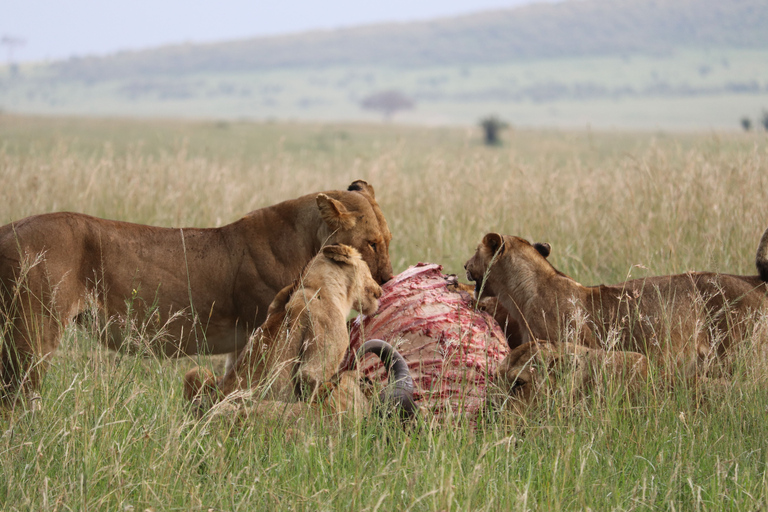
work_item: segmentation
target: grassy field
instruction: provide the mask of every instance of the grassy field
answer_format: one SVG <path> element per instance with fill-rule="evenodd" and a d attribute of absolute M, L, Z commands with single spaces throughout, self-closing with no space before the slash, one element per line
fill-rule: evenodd
<path fill-rule="evenodd" d="M 447 273 L 463 274 L 462 266 L 486 231 L 498 231 L 552 244 L 552 264 L 586 285 L 693 269 L 754 274 L 754 251 L 768 220 L 768 139 L 764 133 L 675 134 L 580 131 L 508 131 L 503 147 L 484 147 L 476 130 L 364 125 L 49 119 L 0 116 L 0 219 L 3 223 L 35 213 L 68 209 L 110 218 L 170 226 L 212 226 L 232 222 L 250 210 L 310 192 L 345 187 L 357 177 L 371 182 L 394 235 L 391 254 L 396 273 L 419 261 L 441 262 Z M 644 403 L 631 405 L 612 395 L 584 399 L 574 404 L 557 395 L 526 416 L 490 418 L 475 431 L 465 425 L 425 428 L 407 434 L 374 420 L 339 430 L 332 425 L 307 425 L 303 437 L 286 438 L 273 424 L 256 421 L 231 434 L 219 426 L 196 422 L 186 411 L 181 394 L 181 376 L 196 360 L 169 361 L 112 354 L 97 346 L 87 331 L 70 330 L 43 384 L 41 412 L 7 414 L 0 422 L 0 510 L 373 510 L 755 510 L 768 506 L 767 380 L 749 355 L 737 361 L 734 382 L 708 391 L 704 398 L 686 389 L 650 391 Z"/>

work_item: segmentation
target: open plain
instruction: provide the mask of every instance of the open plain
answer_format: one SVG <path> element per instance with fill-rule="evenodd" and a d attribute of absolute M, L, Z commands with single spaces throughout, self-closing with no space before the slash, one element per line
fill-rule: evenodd
<path fill-rule="evenodd" d="M 700 391 L 681 385 L 670 391 L 650 380 L 642 403 L 626 401 L 621 390 L 575 400 L 566 393 L 554 394 L 524 416 L 488 414 L 475 428 L 461 423 L 451 429 L 428 423 L 405 434 L 395 423 L 372 420 L 342 429 L 308 423 L 302 435 L 282 435 L 279 425 L 257 421 L 233 432 L 194 418 L 185 408 L 181 378 L 192 365 L 211 364 L 204 358 L 172 360 L 109 353 L 89 330 L 70 328 L 42 385 L 40 411 L 5 413 L 0 420 L 0 507 L 4 510 L 430 510 L 753 510 L 768 507 L 768 375 L 761 361 L 762 335 L 746 342 L 726 385 Z M 625 279 L 698 270 L 754 275 L 754 250 L 768 223 L 768 135 L 764 132 L 629 132 L 508 130 L 500 147 L 484 147 L 478 129 L 359 124 L 318 124 L 18 117 L 0 114 L 0 220 L 3 224 L 36 213 L 69 210 L 114 219 L 165 226 L 216 226 L 234 221 L 253 209 L 312 192 L 342 188 L 359 177 L 371 183 L 394 236 L 390 249 L 395 274 L 420 261 L 441 263 L 445 272 L 463 275 L 462 265 L 489 230 L 552 244 L 550 262 L 584 284 L 615 283 Z M 139 325 L 127 333 L 139 343 L 146 334 Z"/>

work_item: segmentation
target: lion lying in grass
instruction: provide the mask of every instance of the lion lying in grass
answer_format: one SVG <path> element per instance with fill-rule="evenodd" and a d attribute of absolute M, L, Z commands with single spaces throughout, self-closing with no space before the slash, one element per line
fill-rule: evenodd
<path fill-rule="evenodd" d="M 354 371 L 336 373 L 349 346 L 346 318 L 353 307 L 367 316 L 376 312 L 382 288 L 373 280 L 368 267 L 355 249 L 343 245 L 325 246 L 309 264 L 295 284 L 280 291 L 270 305 L 267 319 L 242 352 L 234 365 L 218 381 L 208 369 L 194 368 L 185 375 L 185 397 L 198 406 L 198 412 L 202 413 L 224 398 L 252 391 L 256 394 L 255 406 L 248 408 L 234 407 L 237 415 L 279 416 L 290 419 L 305 415 L 311 407 L 324 403 L 327 412 L 360 416 L 368 411 L 368 403 L 358 384 L 358 374 Z"/>
<path fill-rule="evenodd" d="M 646 357 L 636 352 L 590 348 L 568 342 L 553 342 L 536 340 L 519 346 L 512 350 L 497 367 L 492 378 L 493 384 L 488 392 L 489 403 L 499 410 L 508 407 L 521 414 L 541 397 L 553 395 L 556 390 L 565 390 L 573 400 L 606 385 L 614 385 L 632 397 L 641 393 L 646 385 L 648 376 L 648 361 Z"/>
<path fill-rule="evenodd" d="M 147 325 L 150 332 L 159 334 L 149 349 L 168 356 L 233 353 L 243 348 L 255 328 L 265 320 L 269 304 L 281 289 L 293 282 L 323 245 L 344 244 L 357 248 L 375 280 L 382 284 L 393 276 L 388 251 L 391 235 L 370 184 L 358 179 L 346 189 L 312 194 L 254 211 L 236 222 L 217 228 L 165 228 L 114 221 L 68 212 L 32 216 L 0 227 L 0 278 L 2 342 L 0 346 L 0 401 L 9 404 L 38 387 L 47 360 L 59 345 L 61 334 L 70 322 L 97 317 L 105 344 L 113 349 L 124 348 L 123 327 L 136 322 Z"/>
<path fill-rule="evenodd" d="M 697 272 L 632 280 L 614 285 L 585 287 L 556 269 L 546 260 L 551 250 L 548 244 L 532 244 L 518 237 L 489 233 L 484 237 L 475 254 L 465 265 L 469 279 L 475 282 L 478 296 L 494 296 L 520 327 L 520 336 L 523 343 L 536 340 L 569 341 L 593 349 L 614 349 L 639 352 L 662 362 L 666 367 L 681 370 L 687 375 L 702 374 L 713 360 L 727 353 L 731 347 L 750 335 L 756 320 L 768 310 L 768 229 L 762 236 L 757 252 L 756 263 L 759 276 L 747 276 Z"/>

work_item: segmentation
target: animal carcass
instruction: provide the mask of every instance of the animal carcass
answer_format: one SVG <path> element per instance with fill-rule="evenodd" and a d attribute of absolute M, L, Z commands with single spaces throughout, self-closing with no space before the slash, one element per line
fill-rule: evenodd
<path fill-rule="evenodd" d="M 465 415 L 473 420 L 484 403 L 488 380 L 498 364 L 508 352 L 506 341 L 500 327 L 490 315 L 475 308 L 471 294 L 458 289 L 456 277 L 443 275 L 441 265 L 421 263 L 409 268 L 382 286 L 383 291 L 378 312 L 371 316 L 358 316 L 352 323 L 350 339 L 352 355 L 366 339 L 384 339 L 395 346 L 406 360 L 414 382 L 414 398 L 422 411 L 431 412 L 437 416 Z M 372 381 L 386 383 L 387 375 L 379 359 L 369 354 L 360 364 L 362 371 Z M 351 356 L 347 356 L 347 365 L 351 364 Z"/>

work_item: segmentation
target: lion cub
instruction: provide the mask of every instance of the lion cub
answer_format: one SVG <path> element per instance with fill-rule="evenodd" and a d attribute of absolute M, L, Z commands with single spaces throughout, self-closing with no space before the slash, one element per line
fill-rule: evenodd
<path fill-rule="evenodd" d="M 538 339 L 554 341 L 568 340 L 592 348 L 615 348 L 661 358 L 680 370 L 698 372 L 704 364 L 726 353 L 731 346 L 749 335 L 759 314 L 768 311 L 768 229 L 759 242 L 756 260 L 759 276 L 745 276 L 700 272 L 636 279 L 617 284 L 585 287 L 556 269 L 546 260 L 551 251 L 548 244 L 532 244 L 518 237 L 490 233 L 485 236 L 473 256 L 465 265 L 469 279 L 476 282 L 476 292 L 496 298 L 520 327 L 520 336 L 523 343 Z"/>
<path fill-rule="evenodd" d="M 310 402 L 327 394 L 334 395 L 337 410 L 356 409 L 358 400 L 363 400 L 354 377 L 347 374 L 335 375 L 349 345 L 346 318 L 353 308 L 366 315 L 375 314 L 382 291 L 372 277 L 369 268 L 357 250 L 345 245 L 332 245 L 325 247 L 307 266 L 297 281 L 279 292 L 269 307 L 267 320 L 254 335 L 235 363 L 218 382 L 210 371 L 200 368 L 191 369 L 185 376 L 185 398 L 195 401 L 202 410 L 237 390 L 257 389 L 267 400 L 285 403 Z M 291 405 L 278 406 L 263 403 L 258 406 L 258 413 L 285 412 L 298 415 L 304 408 Z"/>
<path fill-rule="evenodd" d="M 631 397 L 643 392 L 648 376 L 648 362 L 646 357 L 638 352 L 595 349 L 567 342 L 553 342 L 536 340 L 514 348 L 496 368 L 488 395 L 490 403 L 499 409 L 509 406 L 521 415 L 541 397 L 552 396 L 557 389 L 565 390 L 574 399 L 593 390 L 607 385 L 616 384 Z"/>

